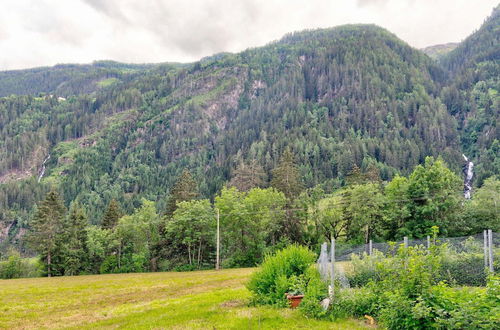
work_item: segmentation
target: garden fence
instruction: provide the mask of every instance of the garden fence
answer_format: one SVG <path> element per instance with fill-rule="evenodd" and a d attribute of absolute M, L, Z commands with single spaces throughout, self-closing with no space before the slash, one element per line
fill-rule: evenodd
<path fill-rule="evenodd" d="M 467 279 L 485 279 L 488 274 L 498 271 L 500 264 L 500 234 L 486 229 L 483 233 L 469 236 L 459 237 L 439 237 L 435 239 L 429 236 L 423 239 L 408 239 L 406 236 L 402 241 L 392 242 L 370 242 L 366 244 L 357 245 L 335 242 L 323 244 L 318 262 L 318 267 L 323 279 L 330 282 L 334 279 L 339 280 L 341 284 L 348 285 L 348 281 L 346 276 L 345 261 L 351 261 L 355 255 L 354 259 L 365 258 L 374 254 L 386 256 L 390 256 L 396 252 L 397 248 L 401 245 L 408 247 L 413 246 L 421 246 L 428 248 L 433 244 L 441 245 L 446 243 L 447 247 L 444 253 L 449 254 L 448 264 L 457 269 L 452 269 L 455 278 L 468 284 Z M 450 261 L 456 261 L 454 264 Z"/>

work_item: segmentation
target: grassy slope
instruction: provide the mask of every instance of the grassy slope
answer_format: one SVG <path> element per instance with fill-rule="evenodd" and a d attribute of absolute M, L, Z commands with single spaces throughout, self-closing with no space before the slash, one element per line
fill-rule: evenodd
<path fill-rule="evenodd" d="M 274 328 L 359 329 L 365 328 L 361 321 L 348 320 L 335 323 L 306 319 L 299 311 L 286 309 L 277 309 L 270 307 L 247 307 L 249 293 L 243 286 L 254 269 L 233 269 L 220 271 L 204 271 L 184 273 L 154 273 L 106 275 L 8 280 L 0 281 L 0 328 L 93 328 L 98 327 L 117 328 L 154 328 L 158 327 L 183 329 L 202 328 L 219 329 Z"/>

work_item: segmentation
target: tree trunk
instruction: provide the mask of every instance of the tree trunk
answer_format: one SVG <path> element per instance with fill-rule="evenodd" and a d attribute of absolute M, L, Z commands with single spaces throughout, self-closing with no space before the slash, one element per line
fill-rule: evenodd
<path fill-rule="evenodd" d="M 370 226 L 368 225 L 366 226 L 365 237 L 365 244 L 368 244 L 369 243 L 370 235 Z"/>
<path fill-rule="evenodd" d="M 191 266 L 192 262 L 191 255 L 191 251 L 190 244 L 188 244 L 188 253 L 189 263 Z"/>
<path fill-rule="evenodd" d="M 51 253 L 49 250 L 47 257 L 48 275 L 48 277 L 51 277 Z"/>
<path fill-rule="evenodd" d="M 200 240 L 198 251 L 198 259 L 197 264 L 198 262 L 198 268 L 200 268 L 201 251 L 202 241 L 203 240 Z"/>
<path fill-rule="evenodd" d="M 119 246 L 118 255 L 118 269 L 122 268 L 121 267 L 121 247 L 122 243 L 120 242 Z"/>

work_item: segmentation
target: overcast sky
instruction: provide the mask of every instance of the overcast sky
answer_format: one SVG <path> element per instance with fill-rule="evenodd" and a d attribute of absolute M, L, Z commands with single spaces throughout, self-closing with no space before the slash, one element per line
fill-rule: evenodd
<path fill-rule="evenodd" d="M 499 0 L 269 0 L 1 0 L 0 15 L 0 70 L 15 69 L 64 63 L 86 63 L 102 59 L 136 63 L 176 61 L 187 62 L 222 51 L 237 52 L 247 48 L 263 45 L 282 36 L 286 33 L 310 28 L 329 27 L 350 23 L 374 23 L 386 28 L 416 48 L 442 43 L 460 41 L 478 28 Z"/>

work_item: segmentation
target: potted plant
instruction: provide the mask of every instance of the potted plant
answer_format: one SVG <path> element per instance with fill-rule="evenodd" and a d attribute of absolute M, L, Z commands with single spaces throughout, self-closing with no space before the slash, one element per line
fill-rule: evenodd
<path fill-rule="evenodd" d="M 298 276 L 293 275 L 289 279 L 290 284 L 288 292 L 286 293 L 286 297 L 288 301 L 291 308 L 295 308 L 298 307 L 304 296 L 306 289 L 307 284 L 303 274 Z"/>

